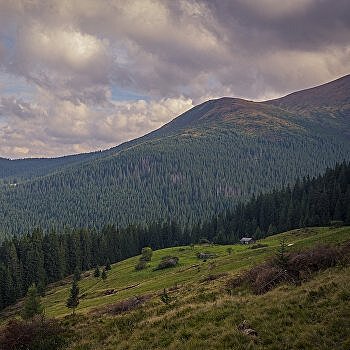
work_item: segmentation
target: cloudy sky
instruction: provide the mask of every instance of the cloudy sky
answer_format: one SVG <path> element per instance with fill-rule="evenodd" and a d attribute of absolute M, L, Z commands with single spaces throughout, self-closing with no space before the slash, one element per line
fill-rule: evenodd
<path fill-rule="evenodd" d="M 61 155 L 107 148 L 136 137 L 159 127 L 192 106 L 210 98 L 225 96 L 241 97 L 256 100 L 267 99 L 332 80 L 350 73 L 350 0 L 159 0 L 0 0 L 0 157 L 14 158 Z"/>

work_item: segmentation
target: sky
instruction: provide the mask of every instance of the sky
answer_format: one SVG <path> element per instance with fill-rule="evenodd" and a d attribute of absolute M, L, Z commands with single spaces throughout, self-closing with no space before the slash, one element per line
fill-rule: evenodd
<path fill-rule="evenodd" d="M 0 0 L 0 157 L 13 158 L 36 157 L 50 157 L 109 148 L 158 128 L 195 105 L 209 99 L 225 96 L 240 97 L 259 101 L 284 95 L 290 92 L 321 84 L 350 73 L 350 0 L 117 0 Z"/>

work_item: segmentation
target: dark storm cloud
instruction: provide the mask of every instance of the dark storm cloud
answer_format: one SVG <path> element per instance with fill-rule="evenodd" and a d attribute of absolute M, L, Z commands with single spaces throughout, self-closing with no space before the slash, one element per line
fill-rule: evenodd
<path fill-rule="evenodd" d="M 40 1 L 0 0 L 0 93 L 3 101 L 1 114 L 8 116 L 0 122 L 0 146 L 10 157 L 17 154 L 54 155 L 60 141 L 64 145 L 59 152 L 68 153 L 107 147 L 156 128 L 190 107 L 206 99 L 225 95 L 256 99 L 270 98 L 331 80 L 350 72 L 350 2 L 345 0 L 167 0 L 105 0 Z M 147 96 L 145 101 L 116 101 L 115 90 L 128 95 Z M 30 91 L 31 100 L 22 97 L 20 91 Z M 34 135 L 40 133 L 41 140 L 34 140 Z"/>
<path fill-rule="evenodd" d="M 311 50 L 318 50 L 330 45 L 336 45 L 349 44 L 350 22 L 350 2 L 346 0 L 323 0 L 295 1 L 293 5 L 288 5 L 288 2 L 278 1 L 257 1 L 227 0 L 211 1 L 204 1 L 220 24 L 227 29 L 227 33 L 235 38 L 239 37 L 245 40 L 242 46 L 256 49 L 260 47 L 262 50 L 287 48 Z"/>

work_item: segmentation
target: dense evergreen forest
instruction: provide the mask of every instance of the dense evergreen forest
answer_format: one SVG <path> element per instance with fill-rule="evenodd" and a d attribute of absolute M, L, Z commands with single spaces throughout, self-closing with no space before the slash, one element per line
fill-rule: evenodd
<path fill-rule="evenodd" d="M 61 230 L 63 226 L 78 227 L 94 227 L 100 230 L 106 222 L 116 222 L 121 228 L 133 223 L 144 224 L 148 222 L 174 218 L 181 224 L 192 224 L 210 218 L 212 214 L 234 207 L 238 202 L 247 200 L 253 195 L 294 183 L 296 178 L 308 175 L 315 176 L 330 166 L 350 156 L 350 144 L 339 142 L 334 138 L 325 139 L 286 134 L 277 141 L 267 139 L 263 137 L 242 134 L 232 129 L 218 128 L 198 131 L 202 135 L 175 135 L 162 140 L 153 141 L 106 158 L 87 163 L 56 174 L 21 183 L 16 186 L 0 188 L 0 233 L 13 234 L 29 231 L 32 227 L 39 226 L 46 230 L 53 228 Z"/>
<path fill-rule="evenodd" d="M 232 98 L 223 98 L 205 102 L 184 113 L 159 129 L 149 134 L 105 151 L 54 159 L 0 160 L 0 236 L 30 232 L 33 227 L 39 226 L 48 231 L 53 228 L 60 231 L 65 227 L 87 227 L 101 230 L 106 222 L 117 223 L 119 228 L 134 224 L 144 225 L 149 222 L 175 219 L 181 225 L 192 225 L 200 221 L 209 220 L 212 215 L 235 208 L 236 204 L 249 200 L 253 196 L 286 186 L 305 176 L 316 176 L 338 162 L 350 160 L 350 76 L 346 76 L 333 82 L 311 89 L 298 92 L 277 100 L 262 102 L 255 102 Z"/>
<path fill-rule="evenodd" d="M 333 219 L 350 225 L 350 164 L 345 162 L 332 169 L 327 170 L 325 174 L 312 179 L 308 178 L 296 182 L 293 187 L 288 187 L 255 197 L 245 204 L 237 205 L 234 210 L 225 212 L 208 221 L 191 226 L 178 224 L 174 221 L 164 222 L 157 222 L 147 225 L 118 228 L 114 225 L 106 225 L 100 230 L 83 228 L 79 229 L 67 229 L 62 231 L 45 233 L 40 229 L 35 229 L 32 233 L 13 237 L 2 242 L 0 250 L 0 309 L 11 304 L 24 295 L 30 285 L 35 282 L 43 292 L 48 283 L 55 282 L 72 273 L 77 269 L 83 271 L 98 265 L 116 262 L 139 253 L 142 247 L 147 246 L 157 249 L 177 245 L 196 243 L 204 238 L 217 243 L 235 243 L 244 235 L 251 235 L 260 238 L 282 231 L 305 226 L 318 226 L 329 225 Z"/>
<path fill-rule="evenodd" d="M 101 156 L 101 152 L 91 152 L 93 153 L 80 154 L 67 156 L 56 158 L 34 158 L 10 160 L 4 158 L 0 158 L 0 181 L 6 184 L 11 183 L 16 183 L 26 179 L 44 175 L 48 173 L 56 171 L 65 167 L 86 161 Z"/>

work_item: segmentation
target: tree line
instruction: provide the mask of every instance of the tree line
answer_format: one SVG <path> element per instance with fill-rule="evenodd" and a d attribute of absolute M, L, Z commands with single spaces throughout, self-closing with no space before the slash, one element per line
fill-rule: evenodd
<path fill-rule="evenodd" d="M 35 283 L 41 293 L 45 293 L 45 286 L 77 271 L 84 271 L 95 267 L 117 262 L 138 254 L 143 247 L 149 246 L 156 249 L 179 245 L 186 245 L 206 239 L 218 244 L 235 243 L 243 236 L 253 236 L 257 239 L 298 227 L 328 225 L 333 219 L 350 225 L 350 164 L 345 162 L 332 169 L 327 170 L 325 174 L 316 178 L 306 178 L 296 182 L 293 187 L 288 186 L 283 189 L 254 197 L 246 203 L 237 205 L 234 210 L 221 213 L 210 220 L 193 225 L 181 225 L 174 220 L 165 222 L 154 222 L 147 225 L 131 225 L 125 228 L 120 228 L 112 224 L 104 226 L 101 230 L 82 228 L 45 232 L 39 228 L 34 229 L 31 233 L 10 238 L 3 241 L 0 246 L 0 310 L 24 296 L 30 286 Z"/>

